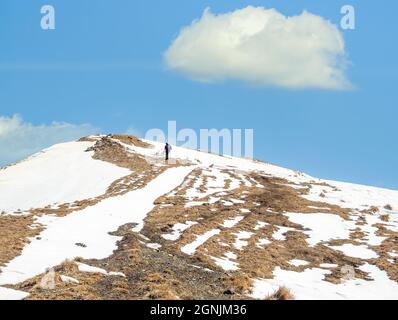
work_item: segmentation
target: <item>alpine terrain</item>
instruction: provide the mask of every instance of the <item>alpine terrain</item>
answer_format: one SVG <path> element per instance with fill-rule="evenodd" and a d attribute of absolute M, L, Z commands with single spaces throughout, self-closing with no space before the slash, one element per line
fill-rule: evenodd
<path fill-rule="evenodd" d="M 389 299 L 398 299 L 398 191 L 318 179 L 302 173 L 262 162 L 173 147 L 168 163 L 164 159 L 164 145 L 125 135 L 87 136 L 77 141 L 55 145 L 20 162 L 0 170 L 0 299 Z"/>

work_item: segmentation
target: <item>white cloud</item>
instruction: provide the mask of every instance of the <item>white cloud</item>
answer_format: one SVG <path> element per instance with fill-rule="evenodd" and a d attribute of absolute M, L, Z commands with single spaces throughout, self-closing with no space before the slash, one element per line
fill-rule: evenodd
<path fill-rule="evenodd" d="M 212 82 L 226 80 L 239 80 L 262 86 L 277 86 L 297 89 L 308 88 L 318 88 L 339 90 L 351 88 L 351 84 L 347 79 L 345 73 L 347 62 L 343 36 L 336 26 L 323 18 L 304 11 L 301 15 L 289 17 L 284 16 L 276 10 L 250 6 L 246 8 L 223 14 L 215 15 L 207 8 L 200 19 L 193 21 L 190 26 L 184 27 L 164 55 L 165 61 L 168 68 L 194 80 L 206 82 Z"/>
<path fill-rule="evenodd" d="M 97 133 L 98 129 L 88 124 L 76 125 L 67 123 L 55 122 L 48 125 L 40 125 L 36 126 L 30 123 L 25 122 L 18 114 L 11 117 L 0 116 L 0 167 L 25 158 L 30 155 L 54 144 L 74 140 L 86 135 Z"/>

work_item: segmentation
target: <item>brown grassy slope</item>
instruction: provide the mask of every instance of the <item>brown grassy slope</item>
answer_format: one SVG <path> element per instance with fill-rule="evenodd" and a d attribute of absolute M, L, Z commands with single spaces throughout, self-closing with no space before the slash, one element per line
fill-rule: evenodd
<path fill-rule="evenodd" d="M 24 246 L 29 242 L 28 238 L 37 236 L 42 230 L 42 227 L 32 228 L 28 227 L 34 223 L 34 219 L 33 215 L 19 216 L 4 215 L 0 215 L 0 266 L 4 266 L 10 260 L 20 254 Z"/>
<path fill-rule="evenodd" d="M 129 224 L 122 227 L 113 234 L 124 237 L 118 243 L 118 249 L 108 258 L 101 260 L 89 260 L 77 259 L 81 262 L 102 268 L 108 271 L 123 272 L 126 277 L 104 275 L 79 272 L 75 266 L 69 262 L 55 268 L 57 278 L 55 290 L 40 288 L 40 281 L 43 275 L 36 277 L 12 288 L 26 291 L 30 293 L 29 299 L 70 299 L 74 300 L 87 299 L 105 299 L 109 300 L 140 299 L 233 299 L 243 299 L 248 297 L 240 293 L 246 292 L 250 286 L 247 279 L 238 279 L 231 282 L 225 280 L 226 274 L 218 271 L 206 271 L 196 259 L 182 258 L 174 255 L 164 250 L 155 250 L 146 246 L 145 241 L 130 230 L 134 226 Z M 78 280 L 81 284 L 65 283 L 58 280 L 61 274 L 72 277 Z"/>

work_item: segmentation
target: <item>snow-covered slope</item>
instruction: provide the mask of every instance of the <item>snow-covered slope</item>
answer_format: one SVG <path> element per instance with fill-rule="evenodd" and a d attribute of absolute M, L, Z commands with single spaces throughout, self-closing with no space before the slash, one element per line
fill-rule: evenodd
<path fill-rule="evenodd" d="M 185 175 L 191 171 L 191 167 L 180 167 L 170 169 L 152 181 L 144 188 L 119 196 L 106 199 L 96 205 L 73 213 L 65 217 L 48 220 L 46 224 L 47 228 L 41 233 L 40 238 L 32 241 L 24 250 L 21 255 L 10 262 L 0 273 L 0 285 L 5 284 L 22 282 L 43 272 L 50 266 L 54 266 L 61 263 L 65 260 L 77 257 L 102 259 L 110 255 L 116 248 L 116 242 L 117 238 L 108 234 L 120 226 L 129 223 L 136 223 L 142 225 L 144 217 L 154 206 L 154 201 L 159 197 L 175 188 L 182 182 Z M 76 246 L 79 242 L 84 243 L 86 247 Z"/>
<path fill-rule="evenodd" d="M 0 175 L 0 211 L 11 212 L 19 210 L 24 211 L 29 209 L 38 208 L 88 199 L 105 193 L 108 186 L 114 181 L 128 174 L 129 170 L 111 164 L 103 161 L 97 161 L 92 158 L 93 152 L 84 151 L 95 143 L 91 142 L 72 142 L 53 146 L 31 157 L 27 160 L 1 170 Z"/>
<path fill-rule="evenodd" d="M 27 293 L 3 287 L 7 285 L 20 290 L 19 283 L 44 274 L 47 269 L 60 265 L 67 259 L 93 259 L 106 265 L 113 261 L 117 252 L 127 250 L 129 245 L 120 246 L 127 240 L 132 241 L 129 231 L 138 236 L 136 244 L 165 260 L 172 257 L 190 265 L 200 261 L 196 268 L 204 272 L 221 273 L 228 279 L 245 278 L 249 284 L 245 290 L 233 288 L 224 291 L 233 291 L 237 298 L 263 298 L 270 296 L 282 286 L 288 288 L 296 299 L 398 299 L 398 191 L 317 179 L 302 173 L 261 162 L 218 155 L 176 147 L 172 151 L 172 161 L 165 163 L 163 159 L 163 144 L 144 140 L 144 145 L 131 143 L 126 138 L 94 136 L 83 141 L 66 143 L 54 146 L 21 162 L 0 171 L 0 228 L 6 228 L 6 223 L 18 226 L 15 231 L 24 244 L 21 248 L 12 245 L 13 241 L 4 237 L 1 243 L 5 249 L 0 252 L 0 286 L 0 298 L 25 298 Z M 136 271 L 134 266 L 122 266 L 124 282 Z M 77 286 L 76 274 L 63 275 L 60 279 L 75 279 L 67 284 Z M 66 203 L 70 208 L 68 212 L 57 212 L 58 208 Z M 126 283 L 130 296 L 137 290 Z M 175 296 L 184 296 L 182 289 L 177 288 Z M 33 287 L 28 290 L 31 295 L 38 294 Z M 204 293 L 198 298 L 215 297 Z M 193 269 L 188 267 L 182 272 L 191 273 Z M 109 277 L 111 273 L 104 271 L 101 276 Z M 50 207 L 51 212 L 36 210 Z M 97 199 L 83 204 L 77 201 Z M 121 227 L 125 232 L 114 234 Z"/>

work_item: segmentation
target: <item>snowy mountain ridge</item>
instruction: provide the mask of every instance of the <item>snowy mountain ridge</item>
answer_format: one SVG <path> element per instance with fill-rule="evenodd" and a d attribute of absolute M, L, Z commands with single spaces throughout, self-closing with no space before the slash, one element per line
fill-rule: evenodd
<path fill-rule="evenodd" d="M 162 144 L 123 135 L 85 137 L 75 142 L 55 145 L 21 162 L 0 170 L 0 245 L 0 299 L 213 299 L 281 299 L 281 292 L 285 290 L 284 298 L 310 299 L 398 299 L 398 191 L 318 179 L 305 174 L 266 163 L 173 147 L 172 161 L 165 163 Z"/>

